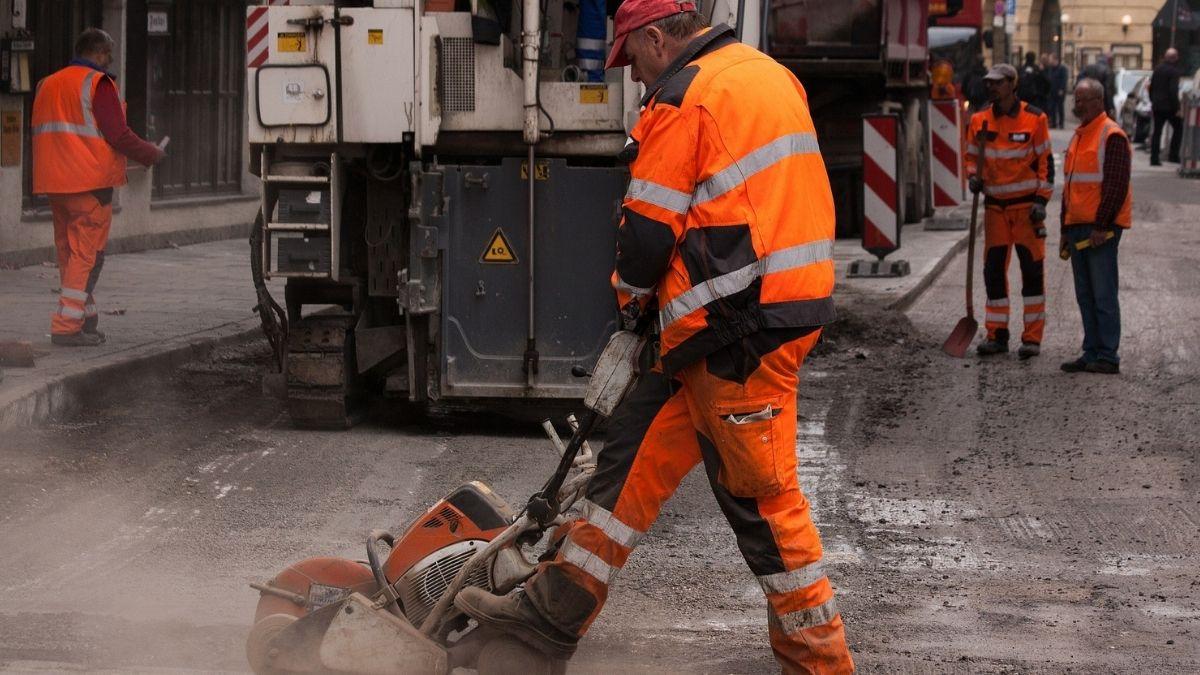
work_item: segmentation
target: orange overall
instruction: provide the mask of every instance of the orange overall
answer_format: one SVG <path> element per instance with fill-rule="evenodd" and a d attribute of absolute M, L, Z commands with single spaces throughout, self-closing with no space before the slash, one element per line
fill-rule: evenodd
<path fill-rule="evenodd" d="M 1031 222 L 1030 211 L 1034 204 L 1045 205 L 1051 197 L 1052 184 L 1048 178 L 1051 148 L 1047 118 L 1041 110 L 1026 103 L 1018 102 L 1011 113 L 998 113 L 994 104 L 972 116 L 966 160 L 968 175 L 978 175 L 978 148 L 974 141 L 986 121 L 988 130 L 982 176 L 985 198 L 985 246 L 983 270 L 987 298 L 985 320 L 988 339 L 1008 342 L 1008 323 L 1010 314 L 1007 272 L 1014 247 L 1021 267 L 1024 327 L 1022 343 L 1040 344 L 1043 337 L 1045 318 L 1044 271 L 1045 239 L 1038 236 L 1037 225 Z"/>
<path fill-rule="evenodd" d="M 635 323 L 658 302 L 662 357 L 659 366 L 644 376 L 614 414 L 596 472 L 586 490 L 583 517 L 560 528 L 556 553 L 525 586 L 534 609 L 565 633 L 583 636 L 607 599 L 609 584 L 687 473 L 703 461 L 715 497 L 737 537 L 738 547 L 767 597 L 770 641 L 784 672 L 843 673 L 854 671 L 830 581 L 823 568 L 821 542 L 798 484 L 795 442 L 799 368 L 826 323 L 832 320 L 834 206 L 803 88 L 791 73 L 761 53 L 736 41 L 724 26 L 698 36 L 646 94 L 644 110 L 627 146 L 632 178 L 624 203 L 614 282 L 625 321 Z"/>
<path fill-rule="evenodd" d="M 33 192 L 49 196 L 53 216 L 61 289 L 58 306 L 51 323 L 51 332 L 60 336 L 82 331 L 86 321 L 95 323 L 96 311 L 93 293 L 103 261 L 103 251 L 108 238 L 112 217 L 111 188 L 125 184 L 125 158 L 108 144 L 96 123 L 92 103 L 97 89 L 106 74 L 86 66 L 71 65 L 41 80 L 32 109 L 33 169 Z"/>

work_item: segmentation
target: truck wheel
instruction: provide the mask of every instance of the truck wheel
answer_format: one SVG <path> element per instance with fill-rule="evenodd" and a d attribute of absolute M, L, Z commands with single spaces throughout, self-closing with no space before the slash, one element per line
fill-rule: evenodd
<path fill-rule="evenodd" d="M 516 673 L 523 675 L 564 675 L 566 671 L 566 662 L 552 658 L 527 645 L 515 637 L 507 635 L 500 635 L 488 641 L 479 653 L 477 668 L 478 675 L 510 675 Z"/>
<path fill-rule="evenodd" d="M 365 405 L 365 386 L 357 372 L 354 342 L 355 317 L 351 315 L 330 315 L 319 314 L 301 318 L 293 324 L 289 331 L 286 376 L 288 412 L 295 426 L 308 429 L 348 429 L 361 419 Z"/>

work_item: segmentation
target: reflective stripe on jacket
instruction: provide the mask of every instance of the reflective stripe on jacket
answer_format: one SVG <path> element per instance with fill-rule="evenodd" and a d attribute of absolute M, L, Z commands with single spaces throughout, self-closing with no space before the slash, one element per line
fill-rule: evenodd
<path fill-rule="evenodd" d="M 631 179 L 623 204 L 614 283 L 621 307 L 644 306 L 657 295 L 663 365 L 670 372 L 763 328 L 825 325 L 835 318 L 831 295 L 835 278 L 832 257 L 835 215 L 831 191 L 803 88 L 791 72 L 757 50 L 737 42 L 727 26 L 719 26 L 695 38 L 647 92 L 639 120 L 623 155 L 632 156 Z"/>
<path fill-rule="evenodd" d="M 1047 117 L 1040 109 L 1020 101 L 1016 115 L 997 114 L 994 103 L 971 117 L 966 156 L 967 175 L 976 175 L 979 162 L 979 151 L 975 140 L 985 120 L 989 130 L 985 148 L 983 180 L 985 195 L 995 200 L 1036 202 L 1045 205 L 1052 195 L 1052 184 L 1048 177 L 1051 148 Z"/>
<path fill-rule="evenodd" d="M 92 105 L 99 83 L 109 75 L 94 69 L 79 65 L 70 65 L 47 77 L 39 84 L 32 111 L 33 191 L 38 194 L 55 193 L 77 193 L 123 185 L 126 181 L 125 168 L 126 160 L 105 140 L 95 119 Z"/>
<path fill-rule="evenodd" d="M 1103 114 L 1087 124 L 1077 128 L 1067 151 L 1064 170 L 1065 182 L 1063 195 L 1064 211 L 1064 225 L 1095 224 L 1101 200 L 1104 160 L 1107 142 L 1113 134 L 1118 134 L 1128 144 L 1128 138 L 1119 125 Z M 1127 228 L 1131 226 L 1132 191 L 1130 185 L 1122 206 L 1113 222 L 1116 226 Z"/>

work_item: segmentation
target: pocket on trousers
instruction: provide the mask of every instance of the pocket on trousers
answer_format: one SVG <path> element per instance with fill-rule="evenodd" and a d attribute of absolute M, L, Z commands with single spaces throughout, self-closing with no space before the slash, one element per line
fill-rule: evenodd
<path fill-rule="evenodd" d="M 792 465 L 780 457 L 783 432 L 784 395 L 728 404 L 712 404 L 711 411 L 713 416 L 708 425 L 722 463 L 718 478 L 719 482 L 736 497 L 758 497 L 776 495 L 783 491 L 785 477 L 781 475 L 781 469 Z"/>

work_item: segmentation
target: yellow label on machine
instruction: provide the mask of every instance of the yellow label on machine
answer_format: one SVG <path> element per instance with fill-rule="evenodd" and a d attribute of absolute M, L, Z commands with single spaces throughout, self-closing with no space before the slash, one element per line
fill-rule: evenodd
<path fill-rule="evenodd" d="M 580 104 L 606 104 L 609 102 L 608 87 L 606 84 L 584 84 L 580 86 L 579 100 Z"/>
<path fill-rule="evenodd" d="M 516 264 L 518 261 L 515 251 L 504 234 L 501 228 L 497 228 L 491 237 L 488 244 L 479 261 L 481 263 Z"/>
<path fill-rule="evenodd" d="M 549 162 L 546 160 L 537 160 L 535 163 L 535 169 L 534 178 L 538 181 L 544 181 L 549 180 L 550 174 Z M 521 180 L 528 180 L 528 161 L 522 161 L 520 173 Z"/>
<path fill-rule="evenodd" d="M 302 32 L 285 32 L 277 34 L 277 51 L 282 53 L 287 52 L 307 52 L 306 38 L 306 34 Z"/>
<path fill-rule="evenodd" d="M 369 29 L 367 32 L 367 43 L 370 45 L 384 45 L 384 34 L 382 29 Z"/>

